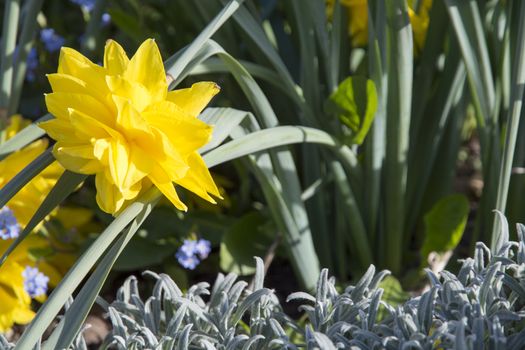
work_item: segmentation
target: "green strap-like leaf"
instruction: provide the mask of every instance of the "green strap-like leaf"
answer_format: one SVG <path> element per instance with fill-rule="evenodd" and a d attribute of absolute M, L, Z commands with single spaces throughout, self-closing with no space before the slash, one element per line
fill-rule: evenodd
<path fill-rule="evenodd" d="M 53 332 L 49 339 L 44 346 L 44 350 L 63 349 L 68 348 L 76 335 L 79 331 L 89 312 L 109 273 L 115 262 L 131 239 L 151 212 L 156 202 L 161 197 L 157 196 L 155 200 L 146 204 L 141 211 L 128 228 L 104 255 L 102 259 L 95 270 L 81 290 L 57 327 Z"/>
<path fill-rule="evenodd" d="M 65 276 L 40 309 L 35 318 L 22 335 L 16 345 L 15 349 L 18 350 L 32 349 L 55 318 L 65 303 L 68 297 L 72 295 L 75 290 L 99 259 L 122 231 L 127 226 L 152 202 L 156 200 L 160 195 L 156 188 L 152 188 L 119 214 L 113 221 L 99 236 L 89 247 L 75 263 Z"/>
<path fill-rule="evenodd" d="M 86 177 L 86 175 L 82 175 L 66 171 L 65 171 L 51 190 L 28 223 L 16 239 L 2 255 L 0 262 L 0 266 L 4 263 L 7 258 L 25 238 L 32 232 L 35 227 L 70 194 L 71 194 Z"/>
<path fill-rule="evenodd" d="M 43 129 L 39 128 L 37 124 L 39 123 L 53 118 L 51 114 L 46 114 L 34 123 L 30 125 L 23 129 L 14 136 L 8 140 L 4 143 L 0 145 L 0 160 L 4 158 L 11 153 L 18 150 L 46 134 Z"/>

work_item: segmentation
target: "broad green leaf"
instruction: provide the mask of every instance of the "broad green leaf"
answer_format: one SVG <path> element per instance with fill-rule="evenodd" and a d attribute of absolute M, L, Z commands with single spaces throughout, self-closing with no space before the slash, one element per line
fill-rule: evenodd
<path fill-rule="evenodd" d="M 465 196 L 460 194 L 454 194 L 441 198 L 428 213 L 424 216 L 425 230 L 425 240 L 422 249 L 423 258 L 427 257 L 429 253 L 434 251 L 440 253 L 446 252 L 454 249 L 460 241 L 464 231 L 468 216 L 469 210 L 469 203 Z"/>
<path fill-rule="evenodd" d="M 220 265 L 222 270 L 235 273 L 239 275 L 249 275 L 255 273 L 256 264 L 253 256 L 264 256 L 271 244 L 271 239 L 268 235 L 268 231 L 263 229 L 267 220 L 264 216 L 257 212 L 252 212 L 239 219 L 224 235 L 220 247 Z"/>
<path fill-rule="evenodd" d="M 378 103 L 377 93 L 375 85 L 373 81 L 359 76 L 349 77 L 339 84 L 338 88 L 330 97 L 330 102 L 329 107 L 338 117 L 342 123 L 352 130 L 352 135 L 349 141 L 354 144 L 361 144 L 368 133 L 376 112 Z"/>

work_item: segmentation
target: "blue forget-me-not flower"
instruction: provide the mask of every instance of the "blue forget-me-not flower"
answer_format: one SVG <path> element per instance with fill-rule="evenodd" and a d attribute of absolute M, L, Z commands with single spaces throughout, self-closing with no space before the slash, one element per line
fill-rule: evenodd
<path fill-rule="evenodd" d="M 39 269 L 35 267 L 27 266 L 22 273 L 24 280 L 24 288 L 29 295 L 33 298 L 46 294 L 48 286 L 49 278 L 38 270 Z"/>
<path fill-rule="evenodd" d="M 16 218 L 11 210 L 5 205 L 0 211 L 0 238 L 4 240 L 15 238 L 19 235 L 21 228 Z"/>

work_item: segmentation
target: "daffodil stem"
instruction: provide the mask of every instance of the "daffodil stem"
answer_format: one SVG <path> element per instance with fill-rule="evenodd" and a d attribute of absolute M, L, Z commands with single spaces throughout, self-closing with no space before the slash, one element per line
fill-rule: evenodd
<path fill-rule="evenodd" d="M 525 1 L 519 2 L 520 12 L 515 54 L 511 88 L 512 93 L 511 98 L 511 104 L 509 110 L 508 123 L 506 131 L 506 136 L 502 161 L 499 176 L 498 188 L 496 204 L 496 209 L 504 213 L 506 208 L 507 201 L 513 162 L 522 109 L 525 86 L 525 11 Z M 500 220 L 494 220 L 491 241 L 491 248 L 495 250 L 501 228 Z"/>
<path fill-rule="evenodd" d="M 27 57 L 32 48 L 37 25 L 37 17 L 42 7 L 43 0 L 30 0 L 25 15 L 19 42 L 16 63 L 15 61 L 11 92 L 11 97 L 8 104 L 8 115 L 12 115 L 17 111 L 23 86 L 27 65 Z"/>
<path fill-rule="evenodd" d="M 175 78 L 184 71 L 185 67 L 189 64 L 196 54 L 218 29 L 222 26 L 224 22 L 230 18 L 244 1 L 245 0 L 231 0 L 211 22 L 206 27 L 195 39 L 192 43 L 181 52 L 178 53 L 166 60 L 165 65 L 167 68 L 167 74 L 168 74 Z M 170 86 L 170 88 L 174 88 L 174 86 Z"/>
<path fill-rule="evenodd" d="M 0 48 L 0 129 L 4 129 L 7 119 L 7 109 L 11 95 L 11 91 L 13 76 L 14 57 L 18 24 L 20 11 L 20 0 L 6 0 L 5 4 L 2 34 L 2 40 Z"/>

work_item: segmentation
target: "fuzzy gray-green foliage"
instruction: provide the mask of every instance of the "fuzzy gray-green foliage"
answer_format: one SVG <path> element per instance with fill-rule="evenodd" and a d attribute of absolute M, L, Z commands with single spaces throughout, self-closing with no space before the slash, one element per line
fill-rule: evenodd
<path fill-rule="evenodd" d="M 503 220 L 502 233 L 494 254 L 482 243 L 477 244 L 474 257 L 464 260 L 457 276 L 445 270 L 438 276 L 427 270 L 430 285 L 428 291 L 394 308 L 382 300 L 383 290 L 377 287 L 388 271 L 376 272 L 374 266 L 370 267 L 358 283 L 340 291 L 326 269 L 322 271 L 314 294 L 299 292 L 289 296 L 287 301 L 298 300 L 305 303 L 299 307 L 306 315 L 306 322 L 296 322 L 285 315 L 273 291 L 263 287 L 263 263 L 257 257 L 257 270 L 253 285 L 249 288 L 246 282 L 237 280 L 237 276 L 219 274 L 212 288 L 206 283 L 198 283 L 183 293 L 169 276 L 150 272 L 144 273 L 157 280 L 151 296 L 144 301 L 139 294 L 137 279 L 130 276 L 119 290 L 115 301 L 110 304 L 99 298 L 99 303 L 104 307 L 113 326 L 112 330 L 102 345 L 102 349 L 223 349 L 227 350 L 270 349 L 430 349 L 438 347 L 444 349 L 525 349 L 525 226 L 518 225 L 519 242 L 509 242 L 506 221 Z M 79 335 L 70 349 L 87 349 L 83 339 Z M 0 336 L 0 349 L 10 349 L 14 346 Z M 378 317 L 381 307 L 383 318 Z"/>
<path fill-rule="evenodd" d="M 198 283 L 183 293 L 167 275 L 148 274 L 158 279 L 152 295 L 144 302 L 138 294 L 136 278 L 130 277 L 119 291 L 115 303 L 104 303 L 114 328 L 104 345 L 125 349 L 157 348 L 162 349 L 269 349 L 274 348 L 339 349 L 432 349 L 438 345 L 444 349 L 516 349 L 525 347 L 525 330 L 523 324 L 525 313 L 525 226 L 518 225 L 519 242 L 509 242 L 505 232 L 495 255 L 482 243 L 478 243 L 474 257 L 464 260 L 457 276 L 447 271 L 441 272 L 440 277 L 427 270 L 430 286 L 422 295 L 409 300 L 401 306 L 393 307 L 382 301 L 383 290 L 377 287 L 388 271 L 376 272 L 374 266 L 370 267 L 358 283 L 339 292 L 334 279 L 328 277 L 328 270 L 322 270 L 315 294 L 299 292 L 289 296 L 288 300 L 300 300 L 305 304 L 299 307 L 307 315 L 307 322 L 299 324 L 284 315 L 278 301 L 271 290 L 263 288 L 262 264 L 260 260 L 254 288 L 248 291 L 246 282 L 236 280 L 236 275 L 219 276 L 212 289 L 205 283 Z M 380 306 L 385 309 L 383 320 L 378 319 Z M 291 340 L 286 334 L 296 334 Z M 209 296 L 207 303 L 204 296 Z"/>
<path fill-rule="evenodd" d="M 237 275 L 231 274 L 226 276 L 219 274 L 212 289 L 207 283 L 198 283 L 183 293 L 168 275 L 149 272 L 145 273 L 157 280 L 151 296 L 145 302 L 140 298 L 136 277 L 130 277 L 118 291 L 116 300 L 111 305 L 99 300 L 100 304 L 106 309 L 113 326 L 112 332 L 103 345 L 103 348 L 132 349 L 247 349 L 294 348 L 281 325 L 290 322 L 282 312 L 277 299 L 270 289 L 263 288 L 263 265 L 261 260 L 257 258 L 257 272 L 253 290 L 248 291 L 246 281 L 237 281 Z"/>

